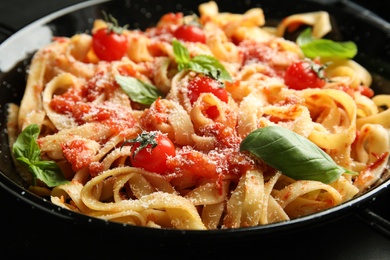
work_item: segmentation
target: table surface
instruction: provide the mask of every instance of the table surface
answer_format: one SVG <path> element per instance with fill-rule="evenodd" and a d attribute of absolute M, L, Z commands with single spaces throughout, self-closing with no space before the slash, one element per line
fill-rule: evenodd
<path fill-rule="evenodd" d="M 63 258 L 74 257 L 79 258 L 87 256 L 97 258 L 110 257 L 131 258 L 144 256 L 149 257 L 157 257 L 166 256 L 174 258 L 195 257 L 226 257 L 231 258 L 249 254 L 267 258 L 272 258 L 331 259 L 390 259 L 390 239 L 360 220 L 355 214 L 305 232 L 298 232 L 282 238 L 258 241 L 255 239 L 238 241 L 214 241 L 210 243 L 203 243 L 199 241 L 169 244 L 170 241 L 150 242 L 143 240 L 138 243 L 132 237 L 130 241 L 123 237 L 105 230 L 93 230 L 69 221 L 65 221 L 55 216 L 34 208 L 0 188 L 0 201 L 2 206 L 0 210 L 0 259 L 15 259 L 34 256 L 38 258 L 55 257 Z M 5 39 L 7 33 L 18 30 L 29 23 L 51 12 L 82 1 L 78 0 L 57 1 L 49 0 L 14 0 L 8 1 L 0 0 L 0 37 L 0 41 Z M 382 215 L 390 219 L 390 192 L 386 192 L 376 199 L 371 207 Z M 380 1 L 355 1 L 369 8 L 381 16 L 387 19 L 385 9 L 380 7 Z"/>

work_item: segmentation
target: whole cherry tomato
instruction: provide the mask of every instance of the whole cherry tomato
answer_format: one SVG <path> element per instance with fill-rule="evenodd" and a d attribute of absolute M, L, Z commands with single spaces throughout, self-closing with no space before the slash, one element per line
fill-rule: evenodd
<path fill-rule="evenodd" d="M 172 141 L 165 135 L 158 131 L 154 131 L 148 132 L 144 131 L 137 138 L 125 142 L 132 142 L 131 150 L 132 154 L 130 158 L 131 164 L 135 167 L 143 168 L 148 171 L 157 173 L 164 174 L 168 169 L 166 162 L 168 157 L 175 156 L 176 152 L 175 147 Z"/>
<path fill-rule="evenodd" d="M 175 30 L 173 34 L 176 39 L 189 42 L 195 42 L 206 43 L 206 37 L 204 32 L 200 27 L 193 25 L 181 25 Z"/>
<path fill-rule="evenodd" d="M 127 50 L 127 46 L 128 42 L 126 36 L 118 32 L 107 27 L 108 28 L 101 28 L 96 31 L 93 35 L 92 47 L 95 53 L 100 60 L 108 61 L 112 61 L 119 60 L 126 54 Z"/>
<path fill-rule="evenodd" d="M 324 71 L 323 72 L 324 67 L 320 66 L 320 65 L 313 62 L 305 61 L 300 61 L 291 64 L 287 69 L 284 76 L 284 80 L 286 85 L 291 89 L 300 90 L 308 88 L 321 88 L 327 83 L 323 75 Z"/>

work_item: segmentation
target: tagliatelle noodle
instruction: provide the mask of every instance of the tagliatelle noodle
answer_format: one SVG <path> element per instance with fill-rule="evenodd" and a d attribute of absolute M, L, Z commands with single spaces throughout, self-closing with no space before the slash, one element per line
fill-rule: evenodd
<path fill-rule="evenodd" d="M 37 124 L 41 131 L 37 140 L 43 160 L 54 160 L 69 183 L 50 188 L 40 181 L 32 186 L 31 176 L 16 163 L 22 177 L 30 186 L 30 190 L 44 196 L 50 196 L 52 203 L 73 211 L 109 221 L 154 228 L 208 230 L 258 226 L 293 219 L 324 210 L 348 201 L 373 186 L 387 169 L 389 150 L 390 95 L 366 96 L 360 92 L 360 87 L 370 87 L 373 78 L 365 68 L 352 60 L 317 58 L 318 63 L 328 64 L 325 73 L 329 80 L 323 88 L 296 90 L 289 88 L 284 81 L 285 70 L 292 64 L 306 59 L 298 44 L 282 37 L 286 31 L 291 31 L 303 24 L 313 27 L 313 36 L 321 38 L 331 31 L 329 14 L 323 11 L 292 15 L 282 20 L 278 27 L 265 27 L 266 18 L 261 8 L 253 8 L 242 14 L 220 12 L 216 3 L 212 1 L 199 5 L 199 22 L 206 36 L 206 43 L 180 41 L 192 58 L 201 55 L 211 56 L 219 61 L 231 76 L 233 81 L 220 81 L 229 94 L 226 103 L 211 93 L 202 93 L 193 103 L 190 99 L 189 82 L 203 74 L 188 70 L 179 71 L 172 44 L 174 31 L 183 24 L 193 21 L 194 17 L 171 13 L 162 16 L 155 26 L 142 31 L 138 29 L 124 29 L 123 34 L 127 37 L 128 47 L 123 59 L 110 62 L 100 60 L 92 48 L 93 37 L 85 32 L 69 37 L 58 37 L 50 44 L 37 51 L 32 60 L 25 92 L 20 105 L 9 104 L 8 133 L 11 147 L 22 130 L 32 124 Z M 289 129 L 311 141 L 331 156 L 337 164 L 356 174 L 345 173 L 330 184 L 309 180 L 294 180 L 281 172 L 239 150 L 240 142 L 255 129 L 275 125 Z M 167 158 L 168 170 L 163 175 L 131 166 L 132 148 L 126 141 L 136 138 L 143 131 L 160 131 L 175 144 L 176 155 Z M 117 76 L 132 77 L 146 84 L 153 85 L 163 94 L 149 105 L 141 105 L 131 99 L 115 80 Z M 108 26 L 106 21 L 98 19 L 93 24 L 92 33 Z M 208 115 L 211 108 L 215 116 Z"/>
<path fill-rule="evenodd" d="M 364 117 L 357 118 L 357 125 L 360 129 L 364 124 L 370 123 L 382 125 L 384 128 L 388 129 L 389 127 L 389 121 L 387 120 L 390 113 L 388 109 L 384 110 L 373 109 L 372 108 L 371 113 L 366 113 L 368 114 Z M 388 95 L 377 95 L 372 98 L 372 102 L 371 102 L 366 106 L 371 106 L 373 102 L 373 104 L 378 108 L 379 107 L 389 107 L 390 103 L 390 100 Z"/>
<path fill-rule="evenodd" d="M 313 12 L 302 14 L 298 14 L 292 15 L 282 20 L 282 21 L 277 28 L 276 34 L 279 36 L 283 36 L 286 30 L 293 30 L 298 26 L 302 24 L 309 25 L 313 27 L 313 36 L 317 38 L 321 38 L 331 31 L 331 25 L 329 22 L 329 14 L 324 11 L 319 11 L 317 12 Z M 295 28 L 288 28 L 291 26 Z"/>
<path fill-rule="evenodd" d="M 137 169 L 132 169 L 129 167 L 120 167 L 99 175 L 87 183 L 81 192 L 82 201 L 90 208 L 99 211 L 111 211 L 116 212 L 130 209 L 134 211 L 140 211 L 151 208 L 165 210 L 168 215 L 172 218 L 171 222 L 175 228 L 184 229 L 204 229 L 204 226 L 193 204 L 192 204 L 181 196 L 165 192 L 158 191 L 142 196 L 136 200 L 121 200 L 113 202 L 104 203 L 95 198 L 92 194 L 93 187 L 101 181 L 111 176 L 115 177 L 115 176 L 123 174 L 132 174 L 132 171 L 140 171 Z M 118 188 L 113 191 L 119 192 Z M 113 197 L 119 197 L 118 195 Z"/>

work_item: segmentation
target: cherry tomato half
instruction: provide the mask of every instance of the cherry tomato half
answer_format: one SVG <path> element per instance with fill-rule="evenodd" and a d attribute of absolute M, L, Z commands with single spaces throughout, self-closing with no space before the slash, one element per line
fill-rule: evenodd
<path fill-rule="evenodd" d="M 227 90 L 223 87 L 222 88 L 221 83 L 207 76 L 198 76 L 200 77 L 196 77 L 189 82 L 188 87 L 188 96 L 190 100 L 191 104 L 193 104 L 197 100 L 201 93 L 211 93 L 213 94 L 222 101 L 226 103 L 228 102 L 228 94 Z"/>
<path fill-rule="evenodd" d="M 112 61 L 119 60 L 126 54 L 127 50 L 127 39 L 125 35 L 117 33 L 107 28 L 99 28 L 93 35 L 93 39 L 92 46 L 95 53 L 100 60 L 108 61 Z"/>
<path fill-rule="evenodd" d="M 130 158 L 131 164 L 135 167 L 143 168 L 148 171 L 157 173 L 161 174 L 165 173 L 168 169 L 166 162 L 168 157 L 175 156 L 176 152 L 175 147 L 172 141 L 165 135 L 160 132 L 152 131 L 154 132 L 144 132 L 137 137 L 136 139 L 132 140 L 133 144 L 131 149 L 132 155 Z"/>
<path fill-rule="evenodd" d="M 181 25 L 175 30 L 173 34 L 176 39 L 184 41 L 206 43 L 206 37 L 204 32 L 200 27 L 192 25 Z"/>
<path fill-rule="evenodd" d="M 205 76 L 196 77 L 189 82 L 188 89 L 188 96 L 190 100 L 191 104 L 193 104 L 199 98 L 200 94 L 205 93 L 211 93 L 213 94 L 222 101 L 226 103 L 228 102 L 228 93 L 225 87 L 221 87 L 221 83 L 209 77 Z M 219 116 L 219 112 L 216 106 L 210 106 L 206 111 L 207 116 L 213 120 Z"/>
<path fill-rule="evenodd" d="M 285 83 L 289 88 L 293 89 L 300 90 L 308 88 L 322 88 L 326 82 L 324 78 L 319 76 L 319 72 L 312 68 L 318 67 L 318 69 L 322 68 L 317 64 L 311 64 L 306 61 L 300 61 L 291 64 L 287 69 L 285 73 L 284 79 Z"/>

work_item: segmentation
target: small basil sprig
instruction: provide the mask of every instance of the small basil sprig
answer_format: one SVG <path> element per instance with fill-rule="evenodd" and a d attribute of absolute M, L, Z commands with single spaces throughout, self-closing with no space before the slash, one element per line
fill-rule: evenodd
<path fill-rule="evenodd" d="M 319 39 L 312 36 L 312 32 L 311 28 L 307 28 L 299 35 L 297 39 L 297 43 L 300 47 L 306 57 L 310 58 L 321 57 L 350 58 L 353 58 L 357 53 L 357 47 L 355 43 L 350 41 L 344 42 L 337 42 L 327 39 Z"/>
<path fill-rule="evenodd" d="M 160 96 L 162 96 L 162 94 L 156 87 L 152 85 L 139 80 L 133 77 L 117 75 L 115 78 L 116 81 L 127 95 L 129 96 L 132 101 L 137 102 L 144 105 L 150 105 Z"/>
<path fill-rule="evenodd" d="M 256 130 L 250 133 L 240 144 L 240 151 L 248 151 L 255 156 L 281 172 L 285 175 L 296 180 L 313 180 L 320 181 L 324 183 L 330 183 L 334 181 L 343 173 L 356 174 L 336 164 L 331 157 L 311 141 L 286 128 L 278 126 L 268 126 Z"/>
<path fill-rule="evenodd" d="M 190 56 L 189 52 L 185 46 L 181 44 L 177 39 L 172 41 L 173 50 L 175 57 L 176 62 L 178 66 L 179 71 L 184 70 L 190 70 L 207 75 L 216 80 L 221 80 L 232 81 L 232 78 L 229 73 L 225 68 L 219 61 L 219 60 L 212 56 L 206 55 L 198 55 L 192 58 Z"/>
<path fill-rule="evenodd" d="M 26 167 L 32 173 L 33 179 L 33 185 L 36 185 L 36 179 L 38 179 L 45 183 L 47 186 L 52 187 L 68 183 L 68 180 L 66 180 L 57 164 L 53 161 L 41 160 L 40 156 L 41 152 L 38 144 L 36 140 L 37 140 L 40 130 L 38 124 L 32 124 L 27 126 L 18 137 L 16 141 L 13 145 L 12 150 L 16 160 Z"/>

